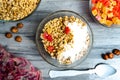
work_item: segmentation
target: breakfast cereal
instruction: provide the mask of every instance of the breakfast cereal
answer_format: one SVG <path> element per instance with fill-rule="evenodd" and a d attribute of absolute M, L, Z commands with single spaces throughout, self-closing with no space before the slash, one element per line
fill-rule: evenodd
<path fill-rule="evenodd" d="M 87 51 L 90 40 L 89 33 L 88 34 L 87 24 L 80 19 L 78 18 L 73 17 L 75 16 L 65 16 L 63 17 L 55 18 L 52 20 L 48 21 L 45 25 L 43 29 L 43 33 L 40 34 L 40 38 L 41 38 L 45 49 L 50 55 L 52 58 L 57 59 L 60 63 L 61 64 L 70 64 L 81 58 L 86 52 Z"/>

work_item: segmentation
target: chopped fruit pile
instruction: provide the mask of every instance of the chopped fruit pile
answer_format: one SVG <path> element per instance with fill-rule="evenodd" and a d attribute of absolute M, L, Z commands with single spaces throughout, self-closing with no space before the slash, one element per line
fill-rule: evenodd
<path fill-rule="evenodd" d="M 95 16 L 98 21 L 102 24 L 107 25 L 109 27 L 114 24 L 120 25 L 120 0 L 92 0 L 92 12 L 93 16 Z"/>

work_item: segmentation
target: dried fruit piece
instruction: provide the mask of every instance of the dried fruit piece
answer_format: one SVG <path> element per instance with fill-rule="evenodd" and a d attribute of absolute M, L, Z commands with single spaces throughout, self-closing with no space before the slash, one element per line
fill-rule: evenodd
<path fill-rule="evenodd" d="M 108 55 L 107 54 L 103 54 L 101 55 L 104 60 L 107 60 L 108 59 Z"/>
<path fill-rule="evenodd" d="M 95 17 L 100 23 L 109 26 L 107 27 L 111 27 L 111 25 L 115 24 L 120 25 L 120 0 L 93 0 L 91 1 L 92 3 L 92 8 L 91 8 L 93 16 L 95 16 Z"/>
<path fill-rule="evenodd" d="M 67 26 L 66 25 L 64 32 L 64 33 L 69 34 L 70 32 L 70 28 Z"/>
<path fill-rule="evenodd" d="M 54 46 L 48 46 L 47 49 L 49 52 L 53 52 L 54 48 Z"/>
<path fill-rule="evenodd" d="M 12 34 L 9 32 L 8 32 L 4 35 L 8 38 L 12 38 Z"/>
<path fill-rule="evenodd" d="M 113 54 L 118 55 L 120 55 L 120 50 L 119 49 L 115 49 L 111 52 L 113 52 Z"/>
<path fill-rule="evenodd" d="M 17 42 L 21 42 L 22 41 L 22 37 L 20 36 L 16 36 L 15 39 Z"/>
<path fill-rule="evenodd" d="M 11 32 L 16 33 L 19 31 L 17 27 L 12 27 L 11 30 Z"/>
<path fill-rule="evenodd" d="M 108 58 L 112 59 L 114 56 L 115 55 L 111 52 L 107 54 L 108 56 Z"/>
<path fill-rule="evenodd" d="M 51 35 L 45 32 L 43 34 L 43 38 L 46 39 L 51 42 L 53 41 L 53 39 Z"/>
<path fill-rule="evenodd" d="M 24 24 L 23 26 L 23 23 L 18 23 L 17 26 L 17 28 L 23 28 Z"/>

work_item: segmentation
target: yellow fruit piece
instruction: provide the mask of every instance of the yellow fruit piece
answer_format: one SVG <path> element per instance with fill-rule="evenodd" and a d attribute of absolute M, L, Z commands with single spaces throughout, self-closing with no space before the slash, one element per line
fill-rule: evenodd
<path fill-rule="evenodd" d="M 112 18 L 113 17 L 113 13 L 108 13 L 107 17 L 108 15 L 108 18 Z"/>
<path fill-rule="evenodd" d="M 107 14 L 109 9 L 107 7 L 103 7 L 102 10 L 103 13 Z"/>
<path fill-rule="evenodd" d="M 108 16 L 104 13 L 100 16 L 104 19 L 108 18 L 106 17 Z"/>
<path fill-rule="evenodd" d="M 97 10 L 92 10 L 92 13 L 95 17 L 97 14 Z"/>
<path fill-rule="evenodd" d="M 112 22 L 115 24 L 117 24 L 118 17 L 117 19 L 117 17 L 113 17 L 115 18 L 112 18 Z"/>
<path fill-rule="evenodd" d="M 94 6 L 97 8 L 101 8 L 102 7 L 102 3 L 100 2 L 96 2 L 98 3 Z"/>
<path fill-rule="evenodd" d="M 106 23 L 106 19 L 102 19 L 98 21 L 102 24 L 105 24 Z"/>
<path fill-rule="evenodd" d="M 112 21 L 108 20 L 106 20 L 106 24 L 108 27 L 112 25 L 114 23 Z"/>
<path fill-rule="evenodd" d="M 112 1 L 113 6 L 115 6 L 116 5 L 116 1 Z"/>

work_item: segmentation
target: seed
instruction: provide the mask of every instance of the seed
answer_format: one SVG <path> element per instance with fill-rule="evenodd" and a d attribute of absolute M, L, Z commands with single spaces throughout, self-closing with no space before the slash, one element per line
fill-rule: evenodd
<path fill-rule="evenodd" d="M 17 26 L 17 28 L 23 28 L 24 24 L 23 26 L 23 23 L 18 23 Z"/>
<path fill-rule="evenodd" d="M 103 54 L 101 55 L 104 60 L 107 60 L 108 59 L 108 55 L 107 54 Z"/>
<path fill-rule="evenodd" d="M 12 38 L 12 34 L 9 32 L 8 32 L 4 35 L 8 38 Z"/>
<path fill-rule="evenodd" d="M 12 27 L 11 30 L 11 32 L 16 33 L 19 31 L 17 27 Z"/>
<path fill-rule="evenodd" d="M 20 36 L 16 36 L 15 39 L 15 41 L 20 42 L 22 41 L 22 37 Z"/>

